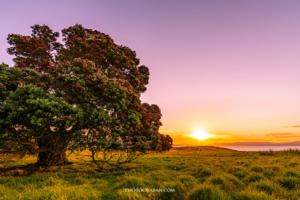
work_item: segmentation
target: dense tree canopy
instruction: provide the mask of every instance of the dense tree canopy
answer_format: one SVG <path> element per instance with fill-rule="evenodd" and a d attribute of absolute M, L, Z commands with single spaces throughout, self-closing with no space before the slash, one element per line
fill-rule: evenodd
<path fill-rule="evenodd" d="M 9 54 L 14 55 L 15 66 L 10 68 L 6 65 L 0 65 L 0 96 L 1 100 L 0 112 L 1 118 L 0 123 L 2 139 L 20 141 L 19 144 L 29 143 L 37 145 L 38 157 L 38 163 L 45 166 L 63 164 L 67 162 L 65 153 L 67 148 L 76 149 L 90 149 L 94 155 L 98 152 L 108 152 L 119 150 L 128 153 L 132 153 L 149 150 L 168 150 L 172 144 L 172 139 L 168 136 L 162 136 L 159 132 L 161 113 L 158 106 L 141 103 L 140 97 L 141 93 L 146 91 L 149 78 L 149 71 L 147 67 L 140 64 L 135 52 L 127 47 L 118 45 L 106 34 L 77 25 L 62 30 L 62 37 L 63 43 L 58 42 L 59 32 L 53 32 L 48 26 L 33 25 L 30 37 L 11 33 L 8 37 L 8 42 L 11 46 L 8 50 Z"/>

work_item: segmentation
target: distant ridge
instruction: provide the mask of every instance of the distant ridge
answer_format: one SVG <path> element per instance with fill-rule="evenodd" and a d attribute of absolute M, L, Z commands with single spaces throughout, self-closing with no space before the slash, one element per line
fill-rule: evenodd
<path fill-rule="evenodd" d="M 219 144 L 217 145 L 224 146 L 300 146 L 300 141 L 293 141 L 295 142 L 281 143 L 264 142 L 241 142 L 229 143 L 225 143 Z"/>

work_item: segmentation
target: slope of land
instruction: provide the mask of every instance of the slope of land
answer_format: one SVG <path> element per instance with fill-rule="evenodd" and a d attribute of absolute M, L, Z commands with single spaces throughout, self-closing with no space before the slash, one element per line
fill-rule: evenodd
<path fill-rule="evenodd" d="M 89 159 L 84 153 L 78 154 L 73 154 L 68 158 L 74 163 L 61 167 L 53 167 L 36 171 L 28 165 L 35 162 L 35 157 L 29 156 L 20 159 L 13 157 L 3 157 L 0 161 L 0 199 L 119 199 L 164 199 L 168 200 L 177 199 L 198 199 L 205 200 L 216 199 L 237 200 L 300 199 L 300 151 L 274 152 L 239 152 L 223 148 L 211 147 L 179 147 L 165 153 L 152 153 L 141 157 L 126 166 L 122 170 L 106 171 L 100 172 L 93 164 L 89 163 Z"/>

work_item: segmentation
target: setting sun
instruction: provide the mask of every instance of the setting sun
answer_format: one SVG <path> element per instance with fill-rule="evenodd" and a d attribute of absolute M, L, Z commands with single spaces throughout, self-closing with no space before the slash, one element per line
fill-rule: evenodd
<path fill-rule="evenodd" d="M 204 140 L 212 137 L 212 135 L 208 133 L 207 132 L 207 131 L 201 128 L 196 128 L 198 129 L 195 129 L 193 133 L 189 135 L 189 136 L 199 140 Z"/>

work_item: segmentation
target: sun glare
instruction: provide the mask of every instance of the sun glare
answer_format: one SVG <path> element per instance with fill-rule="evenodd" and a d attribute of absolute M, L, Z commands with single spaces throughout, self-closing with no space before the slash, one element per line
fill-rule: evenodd
<path fill-rule="evenodd" d="M 212 135 L 208 133 L 207 132 L 207 131 L 201 128 L 196 128 L 198 129 L 195 129 L 193 133 L 189 135 L 189 136 L 199 140 L 204 140 L 212 137 Z"/>

